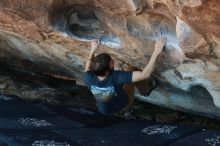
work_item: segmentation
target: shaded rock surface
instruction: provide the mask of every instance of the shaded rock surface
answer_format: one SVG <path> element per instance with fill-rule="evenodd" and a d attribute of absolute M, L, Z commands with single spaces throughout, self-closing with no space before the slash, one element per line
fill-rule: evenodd
<path fill-rule="evenodd" d="M 167 37 L 168 41 L 164 51 L 159 57 L 156 70 L 153 75 L 161 84 L 148 96 L 144 95 L 145 86 L 144 85 L 137 90 L 136 97 L 144 101 L 180 110 L 193 112 L 219 118 L 220 114 L 220 77 L 220 37 L 219 33 L 220 27 L 220 7 L 217 0 L 211 0 L 207 1 L 199 0 L 121 0 L 114 1 L 104 0 L 37 0 L 33 1 L 27 0 L 22 1 L 12 0 L 0 0 L 0 57 L 1 67 L 14 68 L 22 72 L 22 70 L 27 71 L 32 75 L 29 80 L 38 74 L 55 78 L 71 81 L 75 80 L 77 84 L 82 84 L 82 78 L 83 68 L 90 49 L 90 45 L 89 40 L 96 38 L 100 39 L 102 45 L 98 53 L 103 52 L 107 52 L 111 54 L 116 61 L 116 68 L 121 70 L 125 64 L 139 69 L 143 69 L 149 60 L 154 48 L 155 41 L 162 36 Z M 37 98 L 48 96 L 54 97 L 60 89 L 52 90 L 47 86 L 43 87 L 46 81 L 42 80 L 42 84 L 37 81 L 37 89 L 32 86 L 25 87 L 25 84 L 10 77 L 15 75 L 4 68 L 6 75 L 1 77 L 1 91 L 20 95 L 22 93 L 22 97 Z M 64 88 L 66 89 L 73 90 L 70 84 Z M 63 91 L 62 96 L 68 93 Z"/>

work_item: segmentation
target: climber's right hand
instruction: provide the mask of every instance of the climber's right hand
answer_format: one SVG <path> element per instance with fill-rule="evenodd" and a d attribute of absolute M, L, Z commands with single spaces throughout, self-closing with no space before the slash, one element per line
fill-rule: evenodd
<path fill-rule="evenodd" d="M 91 41 L 91 51 L 94 52 L 98 49 L 100 43 L 98 39 L 95 39 Z"/>
<path fill-rule="evenodd" d="M 167 38 L 165 37 L 164 37 L 160 38 L 160 39 L 156 41 L 155 48 L 154 52 L 158 55 L 162 52 L 165 45 L 167 41 Z"/>

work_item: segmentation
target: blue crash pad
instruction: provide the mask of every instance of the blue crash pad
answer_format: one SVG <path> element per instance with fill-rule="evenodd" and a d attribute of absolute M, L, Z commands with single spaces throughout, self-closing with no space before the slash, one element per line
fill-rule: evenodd
<path fill-rule="evenodd" d="M 196 135 L 195 133 L 201 132 L 203 130 L 197 127 L 172 124 L 163 124 L 149 121 L 131 120 L 127 120 L 110 116 L 104 116 L 95 111 L 89 109 L 76 107 L 50 106 L 46 104 L 29 102 L 13 96 L 0 95 L 0 146 L 9 145 L 23 146 L 30 145 L 44 145 L 48 144 L 52 145 L 56 144 L 60 146 L 67 145 L 98 146 L 167 146 L 172 143 L 172 146 L 183 146 L 176 142 L 182 142 L 185 138 Z M 211 139 L 206 137 L 208 143 L 215 141 L 215 139 Z M 192 143 L 184 143 L 184 146 L 188 146 Z M 186 140 L 186 141 L 190 142 L 190 140 Z"/>
<path fill-rule="evenodd" d="M 55 116 L 57 117 L 35 117 L 29 118 L 25 117 L 11 118 L 0 118 L 0 129 L 68 129 L 84 127 L 82 124 L 71 120 L 65 119 L 66 118 Z"/>
<path fill-rule="evenodd" d="M 37 104 L 20 99 L 18 97 L 14 96 L 10 96 L 2 95 L 1 93 L 0 98 L 0 117 L 46 117 L 54 115 L 54 113 L 48 109 L 47 109 L 42 105 L 44 104 Z"/>
<path fill-rule="evenodd" d="M 84 125 L 84 127 L 94 127 L 92 128 L 99 127 L 104 127 L 110 125 L 111 125 L 125 121 L 124 119 L 119 118 L 111 116 L 104 116 L 97 112 L 93 110 L 85 108 L 77 107 L 73 107 L 55 106 L 48 106 L 49 109 L 53 111 L 58 115 L 62 116 L 68 119 L 72 120 L 76 122 L 78 122 Z"/>
<path fill-rule="evenodd" d="M 10 130 L 0 129 L 0 145 L 3 146 L 80 146 L 80 145 L 73 141 L 60 135 L 48 130 Z"/>
<path fill-rule="evenodd" d="M 201 129 L 199 128 L 189 126 L 177 125 L 169 125 L 157 123 L 152 123 L 144 121 L 139 121 L 135 120 L 133 121 L 129 121 L 123 122 L 105 127 L 99 128 L 85 128 L 70 130 L 56 130 L 55 132 L 59 133 L 59 134 L 69 138 L 70 139 L 75 140 L 80 144 L 84 146 L 140 146 L 166 146 L 170 143 L 188 135 L 194 133 L 201 131 Z"/>
<path fill-rule="evenodd" d="M 205 131 L 195 134 L 188 136 L 175 142 L 169 145 L 172 146 L 220 146 L 220 131 L 210 130 L 206 130 L 208 131 Z"/>

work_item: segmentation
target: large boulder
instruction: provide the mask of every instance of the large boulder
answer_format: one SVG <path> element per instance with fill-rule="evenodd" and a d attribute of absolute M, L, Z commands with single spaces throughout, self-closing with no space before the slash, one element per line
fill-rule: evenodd
<path fill-rule="evenodd" d="M 55 77 L 71 80 L 76 80 L 78 84 L 82 84 L 82 78 L 83 68 L 90 49 L 90 40 L 95 38 L 101 41 L 101 46 L 99 52 L 107 52 L 111 54 L 116 61 L 116 69 L 122 69 L 125 64 L 138 69 L 143 69 L 148 62 L 154 49 L 154 45 L 156 40 L 163 36 L 167 37 L 168 41 L 164 51 L 159 57 L 157 67 L 153 75 L 159 80 L 160 85 L 154 90 L 149 97 L 139 92 L 145 90 L 143 85 L 136 93 L 136 97 L 142 100 L 176 109 L 194 112 L 209 116 L 219 117 L 220 113 L 220 93 L 219 89 L 220 85 L 220 36 L 219 32 L 220 28 L 220 7 L 217 0 L 211 0 L 207 1 L 201 0 L 121 0 L 114 1 L 104 0 L 70 0 L 66 1 L 60 0 L 25 0 L 21 1 L 15 0 L 0 0 L 0 56 L 1 66 L 11 66 Z M 6 88 L 5 83 L 1 82 L 1 89 Z"/>

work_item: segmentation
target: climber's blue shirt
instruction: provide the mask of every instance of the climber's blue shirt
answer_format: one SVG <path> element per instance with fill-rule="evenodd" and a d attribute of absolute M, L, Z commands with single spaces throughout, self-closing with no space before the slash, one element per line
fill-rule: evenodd
<path fill-rule="evenodd" d="M 126 84 L 132 83 L 132 72 L 119 71 L 113 70 L 112 73 L 107 76 L 104 80 L 100 81 L 97 76 L 92 73 L 89 71 L 85 72 L 83 77 L 84 81 L 93 94 L 96 100 L 96 104 L 101 114 L 110 114 L 119 111 L 125 107 L 128 103 L 129 99 L 128 100 L 128 96 L 123 89 L 123 85 Z"/>

